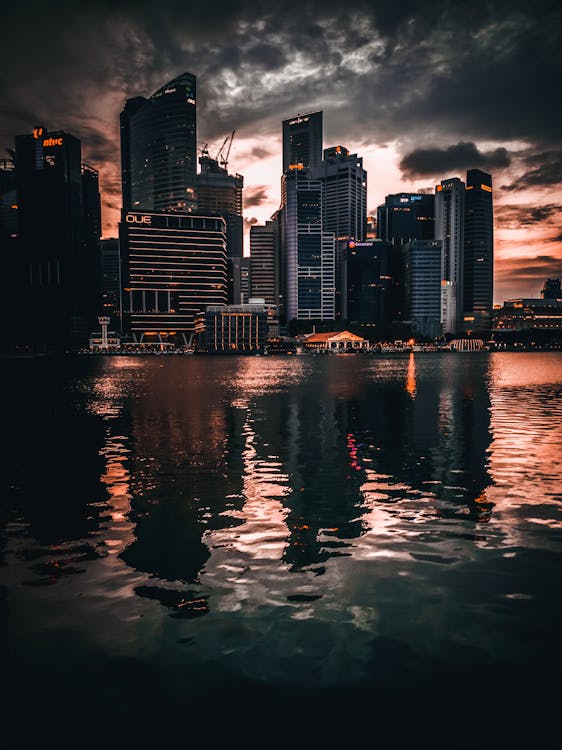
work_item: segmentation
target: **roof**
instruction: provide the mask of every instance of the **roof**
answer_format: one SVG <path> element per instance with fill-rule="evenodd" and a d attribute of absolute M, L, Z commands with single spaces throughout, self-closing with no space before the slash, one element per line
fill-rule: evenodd
<path fill-rule="evenodd" d="M 346 330 L 347 331 L 336 332 L 314 333 L 306 337 L 304 341 L 305 344 L 310 343 L 320 343 L 330 341 L 364 341 L 365 339 Z"/>

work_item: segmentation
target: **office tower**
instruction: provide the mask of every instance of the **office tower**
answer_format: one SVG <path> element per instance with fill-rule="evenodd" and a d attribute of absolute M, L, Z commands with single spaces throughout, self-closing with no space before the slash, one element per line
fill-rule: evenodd
<path fill-rule="evenodd" d="M 243 304 L 247 303 L 251 295 L 250 282 L 250 257 L 227 257 L 227 305 L 234 305 Z"/>
<path fill-rule="evenodd" d="M 359 323 L 369 325 L 389 323 L 391 319 L 390 300 L 390 284 L 391 278 L 388 271 L 391 253 L 393 249 L 388 243 L 376 239 L 360 242 L 349 240 L 348 245 L 347 255 L 348 311 L 348 320 L 353 323 Z"/>
<path fill-rule="evenodd" d="M 278 265 L 278 234 L 275 222 L 270 220 L 263 225 L 253 225 L 250 229 L 251 292 L 251 298 L 263 298 L 266 304 L 277 306 L 279 302 L 279 287 L 278 282 L 279 278 Z"/>
<path fill-rule="evenodd" d="M 5 281 L 0 308 L 2 319 L 2 325 L 0 329 L 0 351 L 9 351 L 14 348 L 16 335 L 18 294 L 17 285 L 14 283 L 18 276 L 18 227 L 16 181 L 16 175 L 13 160 L 7 159 L 0 159 L 0 246 L 2 250 L 0 254 L 0 270 L 1 276 Z"/>
<path fill-rule="evenodd" d="M 88 258 L 88 252 L 95 252 L 96 233 L 99 229 L 99 193 L 97 189 L 97 173 L 81 164 L 81 144 L 77 138 L 63 131 L 47 133 L 45 129 L 37 127 L 33 134 L 16 136 L 16 173 L 20 235 L 20 256 L 22 263 L 22 315 L 21 342 L 42 348 L 80 344 L 88 341 L 91 297 L 88 275 L 96 259 Z"/>
<path fill-rule="evenodd" d="M 542 299 L 562 299 L 561 278 L 550 278 L 545 280 L 543 287 L 541 291 L 540 295 Z"/>
<path fill-rule="evenodd" d="M 101 239 L 101 306 L 102 310 L 101 314 L 111 317 L 110 327 L 121 331 L 121 296 L 122 286 L 121 282 L 122 274 L 119 241 L 117 238 Z"/>
<path fill-rule="evenodd" d="M 243 177 L 238 174 L 229 174 L 226 168 L 228 161 L 220 163 L 205 152 L 198 160 L 202 170 L 197 176 L 197 207 L 199 212 L 208 215 L 221 215 L 226 221 L 226 248 L 228 257 L 243 257 L 243 218 L 242 214 L 243 202 Z"/>
<path fill-rule="evenodd" d="M 347 258 L 348 242 L 352 239 L 361 242 L 365 240 L 367 220 L 367 174 L 363 167 L 363 160 L 343 146 L 336 146 L 324 150 L 324 158 L 319 166 L 311 170 L 311 178 L 321 180 L 323 189 L 323 230 L 334 234 L 336 246 L 336 318 L 348 319 L 347 303 L 348 293 L 347 270 Z"/>
<path fill-rule="evenodd" d="M 389 273 L 391 277 L 389 305 L 392 319 L 399 321 L 404 319 L 406 312 L 407 302 L 405 294 L 405 271 L 403 263 L 403 254 L 398 250 L 406 243 L 413 240 L 432 240 L 434 236 L 434 210 L 435 200 L 434 195 L 415 193 L 400 193 L 387 195 L 384 204 L 377 207 L 377 235 L 379 239 L 387 242 L 395 248 L 390 257 Z"/>
<path fill-rule="evenodd" d="M 123 210 L 131 210 L 132 206 L 131 187 L 131 130 L 130 123 L 133 116 L 147 101 L 146 97 L 139 96 L 127 100 L 124 108 L 120 114 L 120 134 L 121 156 L 122 192 L 122 206 Z"/>
<path fill-rule="evenodd" d="M 97 317 L 103 313 L 101 294 L 101 255 L 100 248 L 101 226 L 101 202 L 99 188 L 99 176 L 97 170 L 86 164 L 81 165 L 83 193 L 84 235 L 87 268 L 86 272 L 89 322 L 89 331 L 94 330 L 98 325 Z"/>
<path fill-rule="evenodd" d="M 319 166 L 322 159 L 322 111 L 294 117 L 283 121 L 282 126 L 283 158 L 283 174 L 292 166 L 300 164 L 305 169 Z"/>
<path fill-rule="evenodd" d="M 159 89 L 149 98 L 143 101 L 141 96 L 127 101 L 120 118 L 122 157 L 123 206 L 125 210 L 189 213 L 196 209 L 196 78 L 189 73 L 183 73 Z"/>
<path fill-rule="evenodd" d="M 322 224 L 322 181 L 310 179 L 307 170 L 297 167 L 286 172 L 282 179 L 283 237 L 287 279 L 286 320 L 335 320 L 335 241 L 333 233 L 324 232 Z"/>
<path fill-rule="evenodd" d="M 435 239 L 442 242 L 441 303 L 441 321 L 444 333 L 460 333 L 463 328 L 463 284 L 464 254 L 465 184 L 458 177 L 443 180 L 436 186 L 435 203 Z"/>
<path fill-rule="evenodd" d="M 410 321 L 413 331 L 427 337 L 435 338 L 441 335 L 442 329 L 440 320 L 441 302 L 441 282 L 442 242 L 433 240 L 412 240 L 403 246 L 405 273 L 405 286 L 407 305 L 406 316 Z"/>
<path fill-rule="evenodd" d="M 477 169 L 467 170 L 465 199 L 464 246 L 463 297 L 463 322 L 465 331 L 490 329 L 492 324 L 494 247 L 493 232 L 493 199 L 491 175 Z"/>
<path fill-rule="evenodd" d="M 138 212 L 124 212 L 120 228 L 120 246 L 128 255 L 124 264 L 127 276 L 124 280 L 125 295 L 122 303 L 129 316 L 131 333 L 140 342 L 163 340 L 190 345 L 195 328 L 195 321 L 208 305 L 226 305 L 226 232 L 224 219 L 220 217 L 207 217 L 197 214 Z"/>
<path fill-rule="evenodd" d="M 414 240 L 430 240 L 434 238 L 434 216 L 435 196 L 431 194 L 407 193 L 386 195 L 384 204 L 377 207 L 377 237 L 394 245 L 403 245 L 407 242 Z"/>

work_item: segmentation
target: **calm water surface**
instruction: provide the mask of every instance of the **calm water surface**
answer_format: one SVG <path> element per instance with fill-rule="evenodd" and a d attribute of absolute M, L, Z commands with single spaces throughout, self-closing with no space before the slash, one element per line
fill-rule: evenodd
<path fill-rule="evenodd" d="M 3 644 L 8 647 L 3 682 L 15 698 L 9 709 L 52 716 L 62 707 L 86 718 L 136 720 L 143 716 L 221 717 L 246 712 L 297 718 L 324 716 L 338 721 L 377 716 L 454 716 L 462 732 L 490 716 L 512 728 L 516 716 L 548 718 L 558 705 L 561 664 L 562 482 L 562 356 L 558 354 L 427 354 L 372 358 L 359 356 L 235 357 L 71 357 L 2 364 L 4 392 L 0 562 Z"/>

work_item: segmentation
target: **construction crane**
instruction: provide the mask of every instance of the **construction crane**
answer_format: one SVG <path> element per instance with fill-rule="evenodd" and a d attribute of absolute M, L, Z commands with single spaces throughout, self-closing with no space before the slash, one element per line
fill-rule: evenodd
<path fill-rule="evenodd" d="M 226 137 L 220 149 L 215 158 L 221 165 L 225 169 L 227 168 L 229 156 L 235 132 L 237 132 L 234 129 L 231 134 Z M 222 154 L 228 142 L 228 147 L 224 156 Z"/>

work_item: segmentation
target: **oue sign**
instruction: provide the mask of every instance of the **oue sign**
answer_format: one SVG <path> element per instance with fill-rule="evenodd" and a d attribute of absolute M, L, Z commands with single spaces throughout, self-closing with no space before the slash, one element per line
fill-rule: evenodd
<path fill-rule="evenodd" d="M 126 222 L 130 224 L 136 224 L 151 225 L 151 216 L 143 215 L 127 214 L 125 218 Z"/>

